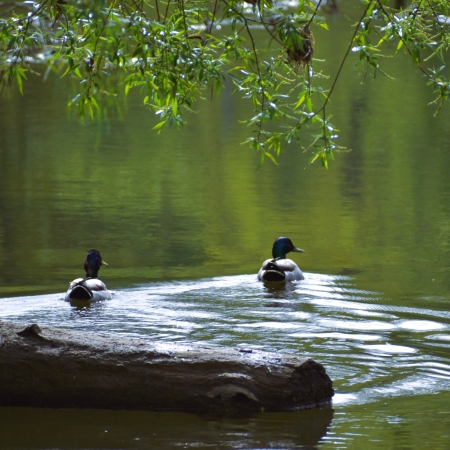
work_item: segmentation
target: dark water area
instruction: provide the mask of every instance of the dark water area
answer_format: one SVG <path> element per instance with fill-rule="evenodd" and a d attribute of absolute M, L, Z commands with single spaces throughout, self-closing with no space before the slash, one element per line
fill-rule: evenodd
<path fill-rule="evenodd" d="M 199 102 L 183 130 L 168 129 L 158 136 L 151 129 L 157 122 L 134 95 L 129 99 L 123 119 L 112 110 L 108 119 L 95 123 L 65 116 L 65 106 L 72 93 L 69 79 L 30 77 L 23 97 L 14 91 L 0 102 L 0 320 L 62 327 L 70 329 L 131 335 L 151 339 L 279 351 L 313 358 L 325 366 L 337 392 L 330 407 L 287 414 L 263 414 L 243 419 L 201 417 L 185 414 L 118 411 L 0 408 L 0 449 L 58 448 L 199 448 L 448 449 L 450 440 L 450 182 L 450 142 L 448 105 L 435 117 L 430 91 L 408 57 L 383 60 L 384 68 L 394 79 L 368 77 L 362 85 L 350 59 L 331 103 L 334 124 L 341 130 L 340 144 L 352 150 L 338 154 L 328 170 L 307 164 L 310 156 L 291 145 L 281 156 L 279 167 L 268 162 L 257 172 L 258 156 L 242 144 L 251 131 L 237 122 L 251 111 L 227 86 L 220 99 Z M 307 278 L 281 289 L 267 288 L 255 280 L 261 262 L 269 256 L 274 238 L 285 234 L 307 252 L 293 256 Z M 85 254 L 91 248 L 98 248 L 109 265 L 99 273 L 113 293 L 113 299 L 78 309 L 62 300 L 70 280 L 82 276 Z M 316 33 L 317 69 L 334 74 L 348 43 L 347 13 L 353 18 L 351 10 L 330 19 L 330 32 Z"/>

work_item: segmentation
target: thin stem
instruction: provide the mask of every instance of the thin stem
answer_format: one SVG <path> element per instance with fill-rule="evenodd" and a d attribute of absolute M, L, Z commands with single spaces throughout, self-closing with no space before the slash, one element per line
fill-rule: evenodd
<path fill-rule="evenodd" d="M 366 15 L 373 2 L 378 0 L 371 0 L 368 4 L 364 11 L 355 28 L 354 32 L 344 56 L 342 60 L 338 70 L 328 94 L 323 105 L 316 111 L 301 122 L 296 128 L 298 129 L 311 120 L 320 113 L 325 110 L 327 104 L 336 86 L 338 80 L 340 76 L 344 65 L 353 45 L 354 40 L 357 34 L 360 24 Z"/>
<path fill-rule="evenodd" d="M 211 21 L 209 29 L 208 34 L 211 34 L 212 30 L 212 29 L 216 15 L 217 8 L 218 2 L 218 0 L 215 0 L 214 8 L 212 16 L 213 17 Z"/>
<path fill-rule="evenodd" d="M 320 7 L 323 0 L 319 0 L 319 2 L 318 2 L 314 12 L 311 17 L 309 21 L 306 26 L 309 27 L 312 22 L 314 19 Z"/>
<path fill-rule="evenodd" d="M 345 54 L 343 60 L 342 60 L 337 73 L 335 77 L 329 92 L 323 106 L 318 112 L 326 106 L 328 102 L 330 97 L 334 90 L 341 73 L 344 65 L 353 45 L 354 40 L 358 32 L 359 27 L 367 12 L 371 6 L 374 0 L 371 0 L 365 10 L 363 14 L 358 22 Z"/>
<path fill-rule="evenodd" d="M 252 51 L 255 57 L 256 69 L 258 74 L 258 78 L 259 86 L 261 90 L 261 111 L 264 111 L 265 105 L 265 95 L 266 97 L 264 86 L 262 82 L 262 78 L 259 61 L 258 55 L 256 47 L 255 41 L 249 27 L 247 18 L 239 11 L 238 11 L 225 0 L 223 0 L 226 5 L 241 17 L 244 22 L 244 26 L 246 29 L 250 39 L 252 46 Z M 262 127 L 262 117 L 258 123 L 258 132 L 257 141 L 259 142 L 261 137 Z"/>
<path fill-rule="evenodd" d="M 378 5 L 385 15 L 388 20 L 387 20 L 389 24 L 395 25 L 391 19 L 391 17 L 382 4 L 377 0 Z M 397 35 L 403 43 L 407 51 L 412 58 L 412 53 L 409 48 L 407 43 L 402 36 L 398 33 L 397 34 Z M 417 65 L 424 75 L 426 75 L 428 79 L 433 80 L 433 79 L 429 74 L 422 66 L 419 62 Z M 415 22 L 417 13 L 421 6 L 422 6 L 423 2 L 416 8 L 416 9 L 413 16 L 413 19 Z"/>
<path fill-rule="evenodd" d="M 95 58 L 95 53 L 96 53 L 99 40 L 103 33 L 105 29 L 110 16 L 113 9 L 115 5 L 116 0 L 112 0 L 114 1 L 112 2 L 105 20 L 104 19 L 102 28 L 97 36 L 94 46 L 93 54 L 93 58 Z"/>
<path fill-rule="evenodd" d="M 166 22 L 168 15 L 169 8 L 171 1 L 172 0 L 168 0 L 165 13 L 164 19 L 164 23 Z"/>
<path fill-rule="evenodd" d="M 159 8 L 159 4 L 158 0 L 155 0 L 155 4 L 158 20 L 158 22 L 161 22 L 161 18 Z"/>
<path fill-rule="evenodd" d="M 179 4 L 181 5 L 181 9 L 183 20 L 183 22 L 185 30 L 185 36 L 187 39 L 188 35 L 188 29 L 186 21 L 186 16 L 184 6 L 184 0 L 179 0 Z"/>
<path fill-rule="evenodd" d="M 47 0 L 43 2 L 43 3 L 38 9 L 29 16 L 27 16 L 26 21 L 25 28 L 23 33 L 21 37 L 21 41 L 18 50 L 17 58 L 16 56 L 14 62 L 17 63 L 19 59 L 19 55 L 22 55 L 21 60 L 23 64 L 23 49 L 25 45 L 25 41 L 27 37 L 30 26 L 34 17 L 38 15 L 39 13 L 45 9 L 48 2 L 48 0 Z"/>

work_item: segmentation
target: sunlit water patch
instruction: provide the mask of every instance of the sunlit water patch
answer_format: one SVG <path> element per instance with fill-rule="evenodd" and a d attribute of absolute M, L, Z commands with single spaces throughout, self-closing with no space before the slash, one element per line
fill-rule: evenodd
<path fill-rule="evenodd" d="M 112 300 L 95 303 L 88 307 L 75 307 L 64 301 L 62 294 L 0 299 L 0 319 L 28 324 L 32 323 L 100 333 L 115 333 L 147 339 L 221 345 L 284 352 L 312 358 L 324 365 L 333 380 L 336 391 L 335 403 L 343 405 L 362 404 L 388 397 L 434 393 L 450 389 L 450 362 L 447 349 L 450 338 L 450 317 L 437 306 L 433 310 L 433 299 L 427 298 L 424 309 L 389 304 L 383 294 L 355 289 L 350 278 L 306 273 L 306 281 L 285 285 L 266 286 L 256 281 L 255 275 L 233 276 L 191 281 L 178 281 L 148 284 L 114 292 Z"/>

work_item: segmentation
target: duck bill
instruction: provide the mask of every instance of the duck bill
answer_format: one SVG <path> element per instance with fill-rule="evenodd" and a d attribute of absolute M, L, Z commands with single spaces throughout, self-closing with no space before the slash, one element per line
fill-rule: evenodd
<path fill-rule="evenodd" d="M 102 261 L 101 264 L 102 265 L 108 266 L 108 264 L 104 261 Z"/>
<path fill-rule="evenodd" d="M 297 248 L 295 248 L 291 251 L 295 252 L 304 253 L 305 251 L 303 249 Z"/>

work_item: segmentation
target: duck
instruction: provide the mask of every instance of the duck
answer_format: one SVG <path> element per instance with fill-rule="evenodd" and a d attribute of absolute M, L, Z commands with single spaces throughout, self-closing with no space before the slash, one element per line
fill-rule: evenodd
<path fill-rule="evenodd" d="M 108 290 L 104 282 L 98 278 L 98 271 L 102 265 L 108 265 L 102 258 L 100 253 L 97 249 L 92 249 L 87 253 L 86 260 L 84 264 L 84 269 L 86 273 L 86 278 L 78 278 L 72 281 L 65 296 L 65 300 L 70 301 L 78 300 L 89 301 L 107 300 L 112 298 L 111 294 Z"/>
<path fill-rule="evenodd" d="M 286 237 L 280 237 L 275 240 L 272 249 L 272 253 L 273 259 L 268 259 L 263 263 L 261 268 L 258 273 L 257 277 L 259 281 L 268 282 L 279 282 L 304 280 L 304 276 L 301 270 L 293 260 L 286 258 L 286 253 L 293 252 L 304 253 L 302 249 L 295 247 L 291 240 Z"/>

